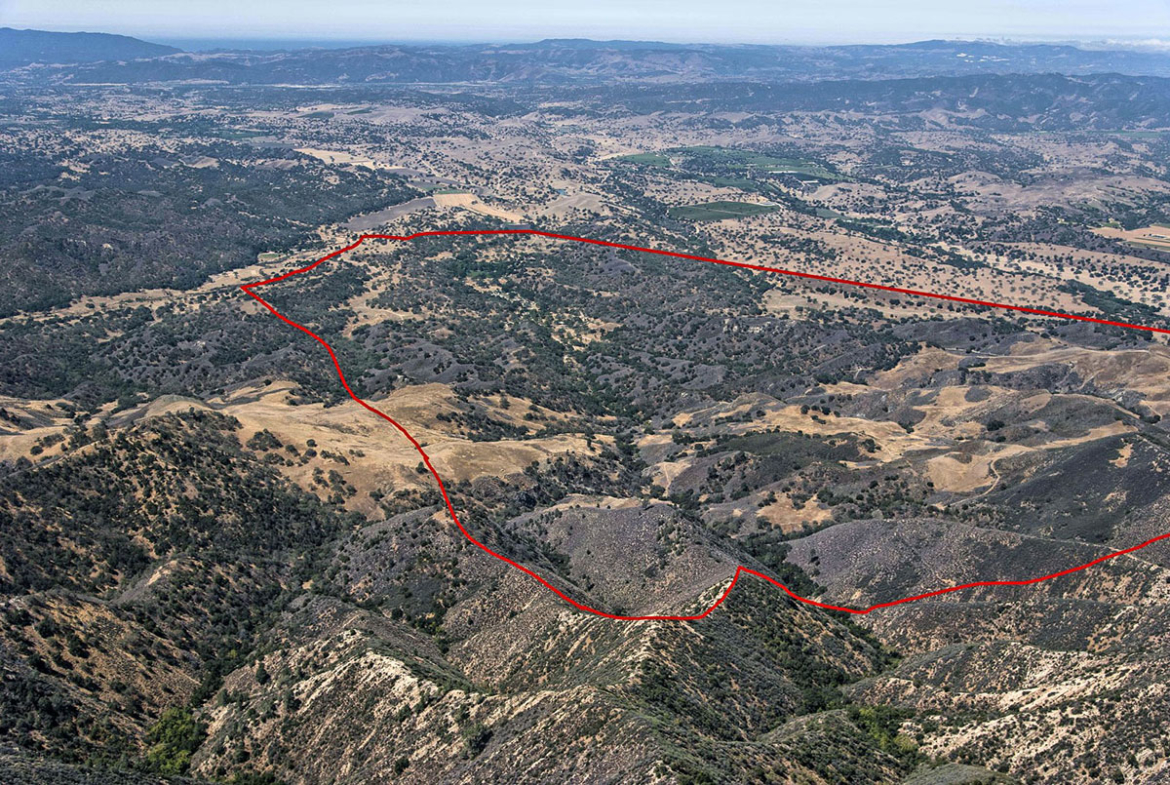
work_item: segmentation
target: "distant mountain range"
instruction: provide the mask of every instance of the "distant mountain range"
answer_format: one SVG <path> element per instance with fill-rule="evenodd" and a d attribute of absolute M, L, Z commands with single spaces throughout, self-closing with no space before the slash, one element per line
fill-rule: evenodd
<path fill-rule="evenodd" d="M 0 28 L 0 68 L 10 68 L 36 63 L 81 63 L 103 61 L 115 61 L 156 57 L 181 52 L 178 48 L 146 42 L 132 37 L 102 33 L 67 33 L 7 28 Z"/>
<path fill-rule="evenodd" d="M 556 39 L 524 44 L 464 45 L 387 45 L 325 50 L 239 51 L 191 53 L 122 36 L 0 29 L 0 68 L 11 69 L 35 63 L 56 65 L 47 76 L 68 82 L 75 74 L 86 81 L 136 82 L 211 80 L 237 84 L 400 84 L 470 82 L 559 83 L 644 79 L 695 81 L 738 79 L 777 82 L 1015 73 L 1080 75 L 1110 73 L 1145 76 L 1170 76 L 1170 55 L 1154 52 L 1108 49 L 1084 49 L 1069 45 L 1021 44 L 939 40 L 900 45 L 807 46 L 726 45 Z"/>

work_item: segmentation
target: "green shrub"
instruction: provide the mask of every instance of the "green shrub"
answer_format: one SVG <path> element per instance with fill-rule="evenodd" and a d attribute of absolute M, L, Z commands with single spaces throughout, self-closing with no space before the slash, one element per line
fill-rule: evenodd
<path fill-rule="evenodd" d="M 151 727 L 147 734 L 147 741 L 151 746 L 147 752 L 145 760 L 147 767 L 151 770 L 164 775 L 179 775 L 188 772 L 191 757 L 206 738 L 207 728 L 205 724 L 194 717 L 188 708 L 173 708 L 165 711 L 155 725 Z"/>

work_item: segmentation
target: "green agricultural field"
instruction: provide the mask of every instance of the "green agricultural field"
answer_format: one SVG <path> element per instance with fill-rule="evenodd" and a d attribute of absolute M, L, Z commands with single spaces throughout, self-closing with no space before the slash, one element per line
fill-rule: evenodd
<path fill-rule="evenodd" d="M 834 182 L 843 178 L 819 163 L 810 159 L 775 156 L 755 151 L 711 146 L 693 146 L 669 149 L 663 152 L 646 152 L 621 156 L 616 160 L 661 168 L 674 168 L 672 157 L 681 159 L 679 169 L 694 173 L 703 172 L 727 176 L 732 174 L 750 177 L 754 173 L 775 174 L 788 173 L 813 177 Z"/>
<path fill-rule="evenodd" d="M 670 158 L 662 153 L 650 152 L 627 155 L 619 157 L 618 160 L 649 166 L 664 167 L 670 167 L 672 163 Z"/>
<path fill-rule="evenodd" d="M 754 151 L 710 146 L 695 146 L 669 151 L 684 154 L 689 158 L 688 163 L 702 167 L 738 170 L 752 170 L 770 173 L 783 173 L 802 174 L 836 181 L 840 177 L 813 160 L 800 158 L 780 157 Z"/>
<path fill-rule="evenodd" d="M 720 220 L 749 217 L 772 212 L 779 209 L 775 206 L 749 203 L 742 203 L 726 201 L 716 201 L 703 204 L 671 208 L 669 212 L 670 216 L 678 219 L 698 221 L 711 220 Z"/>

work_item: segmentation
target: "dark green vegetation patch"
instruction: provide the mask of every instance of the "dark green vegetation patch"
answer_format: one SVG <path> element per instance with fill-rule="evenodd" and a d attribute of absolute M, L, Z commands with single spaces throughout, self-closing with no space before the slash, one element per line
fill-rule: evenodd
<path fill-rule="evenodd" d="M 776 211 L 777 207 L 770 205 L 724 201 L 717 201 L 698 205 L 670 208 L 670 215 L 675 218 L 696 221 L 721 220 L 750 217 L 765 214 Z"/>

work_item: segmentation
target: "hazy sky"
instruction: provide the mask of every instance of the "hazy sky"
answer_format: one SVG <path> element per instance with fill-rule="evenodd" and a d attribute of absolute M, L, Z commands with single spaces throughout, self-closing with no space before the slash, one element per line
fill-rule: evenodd
<path fill-rule="evenodd" d="M 1075 38 L 1093 40 L 1131 38 L 1170 41 L 1170 0 L 819 0 L 454 0 L 112 0 L 0 0 L 0 26 L 114 32 L 150 38 L 257 38 L 396 40 L 528 41 L 546 37 L 624 38 L 693 42 L 894 42 L 936 37 L 1004 37 L 1032 39 Z"/>

